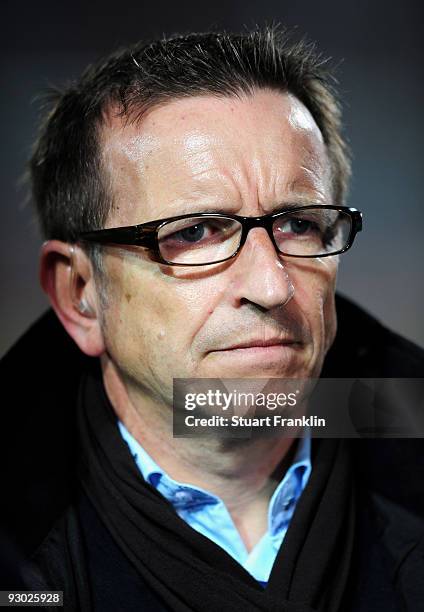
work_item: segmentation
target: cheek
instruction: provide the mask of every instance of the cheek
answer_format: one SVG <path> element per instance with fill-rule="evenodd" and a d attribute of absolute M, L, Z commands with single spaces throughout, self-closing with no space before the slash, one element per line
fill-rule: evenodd
<path fill-rule="evenodd" d="M 325 335 L 325 344 L 324 349 L 326 353 L 334 341 L 337 329 L 337 320 L 335 304 L 335 294 L 339 257 L 335 258 L 329 258 L 329 261 L 324 260 L 320 260 L 327 272 L 327 281 L 325 285 L 322 289 L 322 296 L 323 312 Z"/>
<path fill-rule="evenodd" d="M 334 341 L 336 335 L 337 329 L 337 320 L 335 304 L 334 291 L 331 291 L 326 297 L 323 304 L 323 313 L 325 325 L 325 344 L 324 349 L 326 353 Z"/>
<path fill-rule="evenodd" d="M 130 283 L 122 283 L 121 286 L 110 287 L 109 296 L 109 306 L 104 316 L 104 332 L 108 352 L 114 361 L 125 370 L 133 368 L 133 364 L 141 361 L 146 353 L 145 348 L 149 341 L 149 335 L 152 327 L 146 313 L 141 296 Z"/>
<path fill-rule="evenodd" d="M 326 352 L 333 341 L 336 331 L 336 318 L 334 297 L 337 268 L 337 261 L 326 261 L 324 259 L 308 261 L 292 264 L 288 272 L 295 290 L 295 300 L 307 321 L 313 341 L 317 345 L 314 349 Z"/>
<path fill-rule="evenodd" d="M 194 357 L 192 353 L 192 341 L 212 310 L 212 286 L 204 279 L 181 278 L 170 270 L 168 274 L 158 268 L 137 262 L 127 266 L 115 264 L 109 289 L 110 299 L 110 307 L 105 318 L 107 324 L 108 350 L 113 351 L 114 358 L 132 368 L 141 366 L 147 370 L 168 369 L 170 360 L 174 369 L 178 362 L 184 370 L 190 370 Z"/>
<path fill-rule="evenodd" d="M 115 255 L 107 258 L 108 271 L 107 308 L 104 314 L 104 333 L 108 352 L 116 363 L 126 369 L 129 365 L 144 359 L 146 353 L 145 348 L 149 341 L 154 325 L 154 319 L 161 310 L 160 305 L 154 309 L 152 302 L 152 293 L 149 289 L 149 275 L 144 273 L 142 262 L 132 261 L 129 257 Z"/>

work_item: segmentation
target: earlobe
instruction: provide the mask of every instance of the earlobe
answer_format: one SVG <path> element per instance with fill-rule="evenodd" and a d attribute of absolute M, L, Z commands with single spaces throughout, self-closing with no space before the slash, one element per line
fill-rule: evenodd
<path fill-rule="evenodd" d="M 53 240 L 44 243 L 41 251 L 40 268 L 40 283 L 50 299 L 51 304 L 63 326 L 84 353 L 91 356 L 100 356 L 105 350 L 102 332 L 96 306 L 97 298 L 96 289 L 92 267 L 88 257 L 80 248 L 61 241 Z"/>

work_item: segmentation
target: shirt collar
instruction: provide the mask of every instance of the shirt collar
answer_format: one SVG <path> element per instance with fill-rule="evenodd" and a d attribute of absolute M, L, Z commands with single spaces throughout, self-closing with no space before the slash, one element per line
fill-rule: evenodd
<path fill-rule="evenodd" d="M 293 462 L 274 492 L 269 505 L 268 514 L 268 522 L 271 535 L 277 536 L 282 529 L 286 529 L 294 513 L 299 498 L 305 488 L 312 470 L 311 457 L 311 436 L 309 428 L 306 428 L 301 438 L 299 438 L 296 451 Z"/>
<path fill-rule="evenodd" d="M 118 421 L 118 425 L 121 435 L 128 445 L 135 462 L 145 480 L 161 493 L 177 510 L 203 505 L 210 503 L 217 503 L 218 498 L 199 487 L 179 482 L 170 477 L 153 459 L 130 433 L 125 427 L 121 421 Z"/>
<path fill-rule="evenodd" d="M 121 421 L 118 421 L 118 427 L 123 438 L 126 442 L 129 448 L 135 462 L 145 480 L 155 488 L 157 488 L 158 482 L 165 473 L 130 433 Z"/>
<path fill-rule="evenodd" d="M 221 499 L 199 487 L 179 482 L 173 479 L 162 469 L 129 432 L 120 420 L 118 422 L 118 427 L 123 438 L 126 442 L 137 466 L 145 480 L 160 492 L 170 501 L 176 510 L 180 510 L 213 503 L 218 503 Z M 268 522 L 271 534 L 275 535 L 288 524 L 294 512 L 297 501 L 305 487 L 311 471 L 311 438 L 309 430 L 305 430 L 303 437 L 299 438 L 293 462 L 274 492 L 269 505 L 268 516 Z"/>

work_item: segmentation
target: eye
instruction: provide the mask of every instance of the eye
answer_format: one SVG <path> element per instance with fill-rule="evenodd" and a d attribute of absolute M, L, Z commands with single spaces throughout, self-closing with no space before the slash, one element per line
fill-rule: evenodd
<path fill-rule="evenodd" d="M 223 260 L 231 256 L 237 250 L 241 235 L 242 227 L 238 221 L 225 217 L 204 217 L 190 217 L 168 222 L 160 228 L 157 235 L 160 255 L 168 262 L 193 264 L 200 265 L 205 262 L 210 263 Z"/>
<path fill-rule="evenodd" d="M 313 223 L 307 220 L 299 218 L 294 218 L 287 221 L 291 232 L 298 235 L 305 234 L 309 230 L 313 229 Z"/>
<path fill-rule="evenodd" d="M 180 231 L 174 233 L 173 238 L 178 240 L 179 239 L 192 243 L 202 239 L 205 234 L 205 223 L 198 223 L 200 224 L 193 225 Z"/>
<path fill-rule="evenodd" d="M 211 220 L 189 219 L 178 222 L 168 224 L 160 231 L 159 236 L 160 242 L 165 243 L 179 245 L 180 247 L 201 244 L 212 239 L 215 239 L 225 231 L 221 224 Z"/>
<path fill-rule="evenodd" d="M 300 217 L 291 217 L 287 219 L 282 219 L 279 225 L 278 229 L 281 233 L 286 234 L 290 234 L 296 236 L 300 236 L 313 233 L 319 231 L 319 227 L 316 222 Z"/>
<path fill-rule="evenodd" d="M 204 246 L 230 238 L 233 234 L 237 225 L 232 220 L 224 218 L 189 218 L 168 223 L 158 232 L 158 238 L 160 243 L 163 248 L 167 247 L 171 245 L 175 248 L 187 248 Z"/>

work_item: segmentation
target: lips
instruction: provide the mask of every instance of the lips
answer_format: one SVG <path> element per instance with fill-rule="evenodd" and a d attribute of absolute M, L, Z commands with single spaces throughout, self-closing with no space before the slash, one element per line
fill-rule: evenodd
<path fill-rule="evenodd" d="M 296 340 L 285 338 L 284 339 L 278 338 L 271 338 L 266 340 L 262 339 L 255 339 L 239 342 L 233 345 L 219 349 L 215 349 L 218 351 L 227 351 L 241 349 L 263 348 L 267 347 L 282 346 L 286 346 L 299 345 L 300 343 Z"/>

